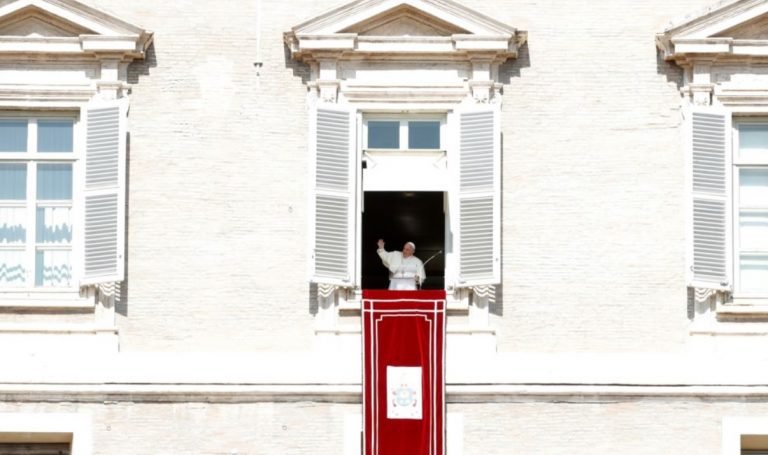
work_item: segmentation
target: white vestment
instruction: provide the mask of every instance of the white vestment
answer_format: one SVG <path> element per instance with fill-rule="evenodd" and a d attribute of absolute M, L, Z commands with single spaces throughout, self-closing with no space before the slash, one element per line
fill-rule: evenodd
<path fill-rule="evenodd" d="M 411 256 L 404 258 L 401 251 L 396 251 L 388 252 L 380 248 L 377 252 L 383 263 L 390 271 L 390 279 L 389 290 L 417 290 L 417 284 L 422 284 L 426 277 L 422 261 L 415 256 Z"/>

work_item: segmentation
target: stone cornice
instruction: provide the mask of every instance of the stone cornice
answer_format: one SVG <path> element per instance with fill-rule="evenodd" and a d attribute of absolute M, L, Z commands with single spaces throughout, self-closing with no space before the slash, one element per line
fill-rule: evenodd
<path fill-rule="evenodd" d="M 492 52 L 499 61 L 516 57 L 519 49 L 527 39 L 528 34 L 448 0 L 360 0 L 343 6 L 298 25 L 284 33 L 284 39 L 294 59 L 310 62 L 317 60 L 319 52 L 340 51 L 340 59 L 351 59 L 361 54 L 387 58 L 416 59 L 431 55 L 450 60 L 467 60 L 472 52 Z M 371 22 L 384 22 L 388 19 L 394 20 L 401 16 L 411 16 L 414 11 L 422 15 L 425 22 L 432 18 L 436 30 L 460 30 L 464 32 L 433 36 L 383 36 L 361 35 L 353 31 L 356 25 Z"/>
<path fill-rule="evenodd" d="M 288 31 L 285 35 L 285 41 L 289 48 L 294 59 L 307 62 L 315 61 L 333 51 L 339 52 L 338 56 L 340 60 L 350 60 L 363 56 L 379 59 L 418 60 L 429 57 L 451 60 L 467 61 L 476 53 L 491 54 L 493 59 L 504 60 L 517 57 L 520 46 L 525 42 L 527 35 L 523 32 L 519 32 L 514 36 L 491 36 L 453 35 L 449 37 L 421 37 L 415 36 L 389 37 L 360 36 L 350 33 L 326 35 L 295 35 Z"/>
<path fill-rule="evenodd" d="M 448 0 L 358 0 L 307 21 L 284 33 L 284 40 L 293 58 L 311 65 L 311 79 L 308 85 L 312 98 L 324 103 L 349 102 L 359 104 L 421 104 L 449 106 L 468 100 L 478 103 L 500 102 L 501 85 L 497 81 L 499 65 L 508 59 L 517 57 L 520 48 L 527 40 L 528 34 Z M 393 69 L 410 65 L 414 62 L 437 62 L 427 66 L 418 83 L 402 71 L 396 76 L 378 80 L 356 75 L 353 68 L 375 62 Z"/>
<path fill-rule="evenodd" d="M 0 29 L 9 21 L 16 23 L 25 17 L 48 18 L 51 23 L 69 25 L 68 28 L 87 31 L 76 36 L 47 37 L 31 36 L 0 36 L 0 59 L 14 59 L 20 54 L 32 54 L 45 55 L 52 58 L 61 55 L 71 59 L 77 56 L 87 59 L 116 59 L 127 61 L 143 57 L 152 40 L 153 33 L 72 0 L 18 0 L 0 7 Z"/>
<path fill-rule="evenodd" d="M 470 9 L 450 0 L 358 0 L 339 7 L 315 17 L 292 28 L 293 34 L 326 34 L 337 33 L 359 23 L 363 22 L 381 14 L 395 11 L 399 7 L 407 6 L 437 18 L 471 34 L 515 34 L 515 29 L 501 22 Z"/>
<path fill-rule="evenodd" d="M 733 27 L 768 11 L 768 6 L 764 0 L 725 0 L 693 13 L 680 20 L 674 21 L 668 26 L 662 34 L 679 36 L 683 35 L 700 38 L 710 36 Z"/>
<path fill-rule="evenodd" d="M 192 402 L 217 403 L 299 402 L 312 401 L 356 404 L 362 401 L 361 384 L 142 384 L 120 383 L 82 384 L 0 384 L 0 394 L 5 402 L 54 402 L 111 403 L 125 401 L 136 403 L 159 403 Z M 697 401 L 703 399 L 730 402 L 764 402 L 768 397 L 768 385 L 749 386 L 733 385 L 693 385 L 665 384 L 653 385 L 615 384 L 611 385 L 597 384 L 448 384 L 446 386 L 446 403 L 522 403 L 541 402 L 590 403 L 653 400 L 663 399 L 666 404 L 672 401 Z"/>
<path fill-rule="evenodd" d="M 721 34 L 762 16 L 768 14 L 768 3 L 763 0 L 737 0 L 728 2 L 722 2 L 701 12 L 696 16 L 687 18 L 667 28 L 664 32 L 657 34 L 656 39 L 657 47 L 661 50 L 665 60 L 673 60 L 682 65 L 691 65 L 697 58 L 720 59 L 724 58 L 749 59 L 768 59 L 768 40 L 758 39 L 735 39 Z"/>

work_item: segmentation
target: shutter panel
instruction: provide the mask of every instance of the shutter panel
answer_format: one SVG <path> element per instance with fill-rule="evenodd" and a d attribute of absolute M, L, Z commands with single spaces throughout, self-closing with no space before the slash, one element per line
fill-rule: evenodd
<path fill-rule="evenodd" d="M 94 102 L 85 109 L 86 127 L 86 145 L 85 158 L 83 242 L 84 246 L 84 267 L 81 285 L 97 284 L 120 281 L 124 278 L 125 200 L 126 142 L 128 100 L 124 98 L 119 100 Z"/>
<path fill-rule="evenodd" d="M 458 239 L 458 285 L 464 287 L 496 284 L 500 283 L 500 144 L 499 106 L 495 105 L 460 110 L 458 116 L 459 141 L 458 154 Z"/>
<path fill-rule="evenodd" d="M 731 118 L 729 113 L 713 109 L 695 108 L 690 111 L 689 175 L 690 201 L 690 226 L 688 252 L 688 285 L 692 287 L 725 290 L 731 289 L 731 281 L 730 275 L 731 265 L 729 212 L 730 200 L 729 178 L 731 139 Z"/>
<path fill-rule="evenodd" d="M 356 179 L 355 170 L 355 149 L 354 118 L 352 110 L 335 106 L 320 106 L 314 109 L 310 124 L 311 149 L 313 154 L 313 201 L 311 262 L 312 268 L 311 278 L 312 282 L 348 286 L 354 285 L 354 193 Z"/>

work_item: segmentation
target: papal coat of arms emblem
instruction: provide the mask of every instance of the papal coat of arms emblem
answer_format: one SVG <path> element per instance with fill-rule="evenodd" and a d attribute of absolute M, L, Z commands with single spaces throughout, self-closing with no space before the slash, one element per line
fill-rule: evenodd
<path fill-rule="evenodd" d="M 387 418 L 392 419 L 422 419 L 422 367 L 403 367 L 387 366 L 387 392 L 388 399 L 387 414 Z"/>

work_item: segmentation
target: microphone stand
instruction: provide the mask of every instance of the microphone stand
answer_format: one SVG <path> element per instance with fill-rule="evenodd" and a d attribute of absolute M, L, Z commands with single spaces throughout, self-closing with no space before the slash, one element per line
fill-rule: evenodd
<path fill-rule="evenodd" d="M 424 267 L 428 263 L 438 255 L 442 253 L 443 251 L 444 250 L 439 250 L 438 252 L 434 254 L 423 263 Z"/>
<path fill-rule="evenodd" d="M 431 256 L 425 261 L 423 262 L 422 266 L 425 267 L 427 263 L 428 263 L 438 255 L 442 253 L 443 251 L 444 250 L 439 250 L 439 251 Z M 421 282 L 418 283 L 418 288 L 421 289 Z"/>

